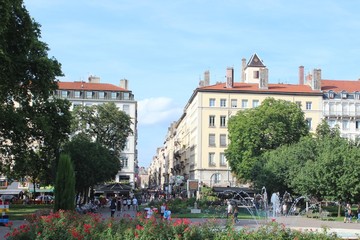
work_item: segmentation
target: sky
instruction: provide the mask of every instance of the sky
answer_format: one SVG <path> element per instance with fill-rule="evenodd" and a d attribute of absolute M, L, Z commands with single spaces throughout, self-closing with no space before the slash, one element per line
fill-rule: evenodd
<path fill-rule="evenodd" d="M 261 59 L 269 70 L 269 83 L 298 83 L 298 67 L 304 65 L 306 73 L 315 68 L 322 68 L 322 79 L 347 80 L 356 80 L 360 78 L 360 1 L 356 0 L 258 0 L 254 1 L 232 0 L 77 0 L 24 0 L 24 4 L 31 17 L 41 25 L 41 40 L 49 45 L 49 57 L 55 57 L 62 65 L 62 70 L 65 76 L 58 79 L 62 81 L 86 81 L 90 75 L 100 77 L 102 83 L 120 84 L 120 79 L 128 79 L 129 87 L 138 102 L 138 156 L 139 166 L 148 167 L 158 147 L 163 146 L 167 131 L 171 123 L 179 119 L 189 98 L 197 87 L 206 70 L 210 70 L 210 84 L 225 81 L 226 67 L 233 67 L 235 72 L 235 81 L 240 82 L 241 58 L 249 59 L 255 52 Z"/>

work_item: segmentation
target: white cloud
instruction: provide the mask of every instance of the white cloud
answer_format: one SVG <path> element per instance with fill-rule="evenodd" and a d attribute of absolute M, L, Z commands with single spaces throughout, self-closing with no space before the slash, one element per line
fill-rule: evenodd
<path fill-rule="evenodd" d="M 180 116 L 183 110 L 181 107 L 177 106 L 173 99 L 165 97 L 157 97 L 155 98 L 151 98 L 145 99 L 138 101 L 138 121 L 139 125 L 150 125 L 157 124 L 163 122 L 168 122 L 169 124 L 173 121 L 177 120 Z"/>

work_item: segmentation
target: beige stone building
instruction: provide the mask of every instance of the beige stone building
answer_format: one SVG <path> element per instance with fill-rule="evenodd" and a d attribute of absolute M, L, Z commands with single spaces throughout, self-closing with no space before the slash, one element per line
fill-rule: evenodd
<path fill-rule="evenodd" d="M 201 183 L 211 187 L 216 186 L 241 186 L 232 174 L 224 154 L 228 144 L 228 136 L 227 125 L 228 119 L 239 111 L 257 107 L 268 97 L 290 101 L 299 105 L 303 111 L 310 130 L 314 131 L 323 118 L 327 119 L 331 127 L 339 124 L 341 132 L 344 136 L 355 139 L 359 135 L 360 123 L 360 104 L 359 97 L 360 81 L 344 81 L 322 80 L 320 69 L 315 69 L 305 76 L 303 65 L 298 68 L 299 75 L 298 84 L 277 84 L 269 83 L 269 71 L 256 53 L 247 62 L 243 58 L 241 69 L 241 80 L 235 81 L 233 68 L 226 68 L 226 82 L 210 85 L 210 73 L 206 71 L 203 79 L 188 101 L 184 109 L 184 113 L 176 123 L 172 123 L 165 140 L 164 145 L 155 157 L 162 167 L 160 174 L 164 176 L 158 179 L 157 186 L 163 188 L 169 185 L 173 185 L 182 177 L 184 181 L 196 179 Z"/>

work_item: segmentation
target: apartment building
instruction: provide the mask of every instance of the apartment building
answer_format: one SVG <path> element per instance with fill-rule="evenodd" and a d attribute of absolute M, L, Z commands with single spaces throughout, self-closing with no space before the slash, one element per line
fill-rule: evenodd
<path fill-rule="evenodd" d="M 199 86 L 195 90 L 185 106 L 183 114 L 177 122 L 170 127 L 164 143 L 164 151 L 161 156 L 156 158 L 163 160 L 162 164 L 167 167 L 163 173 L 166 177 L 158 184 L 164 186 L 175 185 L 173 180 L 183 176 L 184 181 L 197 179 L 200 183 L 211 187 L 218 186 L 240 186 L 227 163 L 224 152 L 228 144 L 228 138 L 227 123 L 229 118 L 240 111 L 259 106 L 263 100 L 269 97 L 293 102 L 299 105 L 304 112 L 310 131 L 314 131 L 324 117 L 331 127 L 340 126 L 342 136 L 354 139 L 359 136 L 360 122 L 360 104 L 359 97 L 360 81 L 344 81 L 322 80 L 320 69 L 316 69 L 305 75 L 303 66 L 299 66 L 299 75 L 298 84 L 269 83 L 269 71 L 256 53 L 247 61 L 242 58 L 241 75 L 239 81 L 234 81 L 234 68 L 226 68 L 226 82 L 218 83 L 211 85 L 209 71 L 204 72 L 204 80 L 200 81 Z"/>
<path fill-rule="evenodd" d="M 117 182 L 123 182 L 130 183 L 134 188 L 138 171 L 137 163 L 137 103 L 131 90 L 128 89 L 128 80 L 124 79 L 120 80 L 120 86 L 117 86 L 110 84 L 100 82 L 100 78 L 95 76 L 90 76 L 87 83 L 83 81 L 73 82 L 58 82 L 58 89 L 55 94 L 56 97 L 68 99 L 72 104 L 70 111 L 76 106 L 85 106 L 98 105 L 109 102 L 113 102 L 118 108 L 126 113 L 131 117 L 132 123 L 131 128 L 134 134 L 128 137 L 126 146 L 119 156 L 120 161 L 122 161 L 123 168 L 119 171 L 114 180 Z"/>

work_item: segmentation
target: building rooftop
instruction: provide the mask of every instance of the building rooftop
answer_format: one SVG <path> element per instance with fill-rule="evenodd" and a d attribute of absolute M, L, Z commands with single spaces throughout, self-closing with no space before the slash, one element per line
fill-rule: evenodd
<path fill-rule="evenodd" d="M 123 91 L 130 92 L 130 91 L 120 87 L 116 86 L 112 84 L 102 83 L 96 83 L 80 82 L 82 81 L 76 82 L 63 82 L 59 81 L 58 84 L 60 90 L 86 90 L 105 91 Z"/>

